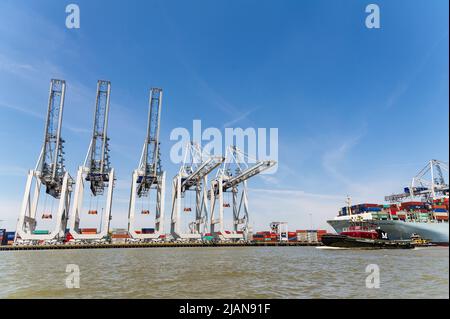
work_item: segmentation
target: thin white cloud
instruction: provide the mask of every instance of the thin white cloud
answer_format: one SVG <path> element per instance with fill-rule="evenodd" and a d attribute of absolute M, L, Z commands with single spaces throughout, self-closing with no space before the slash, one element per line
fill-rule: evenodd
<path fill-rule="evenodd" d="M 240 114 L 235 118 L 224 124 L 223 127 L 224 128 L 233 127 L 231 126 L 246 119 L 255 111 L 259 108 L 254 108 L 252 109 L 247 111 Z"/>
<path fill-rule="evenodd" d="M 5 166 L 0 166 L 0 176 L 8 176 L 21 177 L 25 176 L 28 171 L 28 169 L 22 167 L 10 165 L 3 165 Z"/>
<path fill-rule="evenodd" d="M 337 180 L 344 184 L 350 190 L 360 190 L 365 188 L 365 186 L 358 183 L 353 180 L 342 173 L 339 168 L 339 164 L 346 159 L 350 152 L 352 148 L 356 146 L 361 140 L 364 134 L 365 133 L 360 134 L 355 136 L 344 141 L 334 149 L 331 149 L 325 152 L 322 158 L 322 164 L 326 171 L 333 177 Z"/>
<path fill-rule="evenodd" d="M 16 111 L 35 118 L 45 121 L 45 117 L 43 114 L 32 111 L 32 110 L 21 107 L 3 103 L 0 102 L 0 108 L 4 108 Z M 72 125 L 71 124 L 63 123 L 63 129 L 67 129 L 75 133 L 81 134 L 90 133 L 91 131 L 89 129 Z"/>

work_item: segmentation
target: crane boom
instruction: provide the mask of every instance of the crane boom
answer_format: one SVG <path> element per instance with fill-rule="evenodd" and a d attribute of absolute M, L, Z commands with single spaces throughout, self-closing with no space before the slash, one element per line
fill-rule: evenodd
<path fill-rule="evenodd" d="M 433 199 L 438 195 L 448 196 L 449 192 L 449 185 L 445 181 L 442 170 L 448 171 L 448 163 L 433 159 L 429 161 L 427 165 L 414 176 L 410 186 L 404 188 L 404 193 L 396 194 L 385 196 L 385 200 L 391 202 L 397 202 L 409 198 L 417 197 L 422 197 L 426 200 Z M 429 179 L 425 178 L 429 175 Z M 436 172 L 437 176 L 434 176 Z"/>
<path fill-rule="evenodd" d="M 160 158 L 160 143 L 159 139 L 160 125 L 160 118 L 162 102 L 162 89 L 158 88 L 151 88 L 149 100 L 149 107 L 148 118 L 147 133 L 141 158 L 139 167 L 142 172 L 141 177 L 139 175 L 137 192 L 139 197 L 146 194 L 152 185 L 156 183 L 157 179 L 157 176 L 161 174 L 162 170 Z"/>
<path fill-rule="evenodd" d="M 46 192 L 56 198 L 60 197 L 63 178 L 65 173 L 63 145 L 64 141 L 61 137 L 61 131 L 65 92 L 65 80 L 52 79 L 50 83 L 50 88 L 48 106 L 43 147 L 35 170 L 40 172 L 39 180 L 46 186 Z"/>
<path fill-rule="evenodd" d="M 184 163 L 180 169 L 179 175 L 181 176 L 182 184 L 181 182 L 182 191 L 186 190 L 202 181 L 205 176 L 206 176 L 216 168 L 221 165 L 224 161 L 224 157 L 220 156 L 212 156 L 208 154 L 204 154 L 201 149 L 199 145 L 194 142 L 190 142 L 186 147 Z M 188 157 L 190 157 L 190 163 L 188 163 Z"/>
<path fill-rule="evenodd" d="M 224 190 L 229 189 L 227 188 L 232 188 L 246 180 L 270 168 L 276 164 L 276 162 L 272 160 L 266 160 L 268 161 L 263 161 L 259 162 L 253 166 L 246 169 L 240 173 L 236 176 L 233 177 L 228 180 L 224 180 L 224 187 L 223 185 Z"/>
<path fill-rule="evenodd" d="M 90 169 L 86 179 L 86 180 L 91 182 L 90 188 L 93 194 L 96 195 L 102 194 L 107 182 L 108 182 L 110 170 L 109 151 L 109 140 L 107 132 L 111 84 L 107 81 L 99 80 L 97 84 L 96 105 L 95 105 L 93 133 L 87 159 L 89 161 L 84 165 Z"/>

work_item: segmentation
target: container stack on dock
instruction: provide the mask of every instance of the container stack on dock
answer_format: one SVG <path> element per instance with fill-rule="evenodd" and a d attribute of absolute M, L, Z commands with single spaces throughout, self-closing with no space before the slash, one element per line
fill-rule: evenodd
<path fill-rule="evenodd" d="M 6 245 L 6 230 L 4 229 L 0 229 L 0 245 Z"/>
<path fill-rule="evenodd" d="M 214 237 L 212 233 L 205 233 L 202 238 L 203 241 L 207 241 L 208 242 L 213 241 L 215 237 Z"/>
<path fill-rule="evenodd" d="M 14 243 L 15 237 L 15 232 L 6 232 L 6 245 L 12 245 Z"/>
<path fill-rule="evenodd" d="M 80 230 L 81 234 L 96 235 L 97 233 L 97 229 L 95 228 L 83 228 L 81 229 Z"/>
<path fill-rule="evenodd" d="M 154 228 L 142 228 L 141 231 L 142 234 L 154 234 L 155 230 Z"/>
<path fill-rule="evenodd" d="M 125 243 L 128 238 L 130 238 L 128 231 L 125 229 L 114 229 L 111 233 L 111 243 Z"/>
<path fill-rule="evenodd" d="M 317 243 L 321 241 L 321 237 L 328 232 L 325 230 L 297 230 L 296 232 L 297 236 L 297 240 L 298 242 L 309 243 Z"/>
<path fill-rule="evenodd" d="M 258 242 L 274 242 L 279 241 L 278 235 L 276 233 L 269 231 L 263 231 L 261 232 L 257 232 L 257 233 L 253 235 L 253 241 Z"/>
<path fill-rule="evenodd" d="M 15 236 L 15 232 L 9 232 L 5 230 L 7 229 L 0 229 L 0 245 L 12 245 L 14 242 Z"/>

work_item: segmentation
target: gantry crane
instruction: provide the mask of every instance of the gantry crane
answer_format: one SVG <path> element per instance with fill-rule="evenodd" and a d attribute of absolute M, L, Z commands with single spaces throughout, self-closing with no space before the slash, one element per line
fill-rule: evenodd
<path fill-rule="evenodd" d="M 64 141 L 61 136 L 61 132 L 66 84 L 64 80 L 52 79 L 50 83 L 48 106 L 45 129 L 44 141 L 37 164 L 34 170 L 30 170 L 27 179 L 24 196 L 18 221 L 16 233 L 16 239 L 37 241 L 40 240 L 59 240 L 64 238 L 70 202 L 70 197 L 72 180 L 64 165 L 64 156 L 63 145 Z M 37 230 L 37 212 L 43 208 L 42 215 L 42 219 L 56 219 L 53 231 Z M 41 194 L 41 186 L 45 186 L 46 194 Z M 41 208 L 40 197 L 44 197 L 44 204 Z M 53 210 L 53 204 L 57 202 L 56 213 Z M 30 193 L 34 183 L 34 194 Z M 53 203 L 47 207 L 47 201 L 51 201 Z"/>
<path fill-rule="evenodd" d="M 109 227 L 111 216 L 111 210 L 114 182 L 114 169 L 110 166 L 109 149 L 109 139 L 107 135 L 108 118 L 109 114 L 111 85 L 109 81 L 98 80 L 94 116 L 94 124 L 92 137 L 85 160 L 83 165 L 78 168 L 73 204 L 70 216 L 70 232 L 75 240 L 100 240 L 104 238 L 108 235 Z M 105 199 L 102 205 L 100 229 L 86 233 L 81 232 L 80 227 L 80 215 L 84 208 L 83 202 L 86 183 L 89 183 L 90 193 L 90 200 L 89 209 L 87 213 L 94 216 L 99 214 L 99 202 L 100 198 Z M 97 201 L 96 207 L 92 207 L 92 201 Z"/>
<path fill-rule="evenodd" d="M 164 233 L 164 210 L 165 188 L 165 173 L 162 169 L 161 164 L 159 135 L 160 129 L 160 121 L 162 102 L 162 89 L 158 88 L 153 88 L 150 90 L 147 132 L 138 168 L 133 172 L 129 208 L 129 219 L 128 228 L 130 236 L 134 239 L 141 240 L 158 240 Z M 136 229 L 136 203 L 139 198 L 142 202 L 140 214 L 145 217 L 149 217 L 154 213 L 155 222 L 155 227 L 146 231 Z M 154 212 L 150 209 L 150 194 L 152 189 L 156 190 L 156 200 Z M 147 199 L 146 203 L 143 199 Z"/>
<path fill-rule="evenodd" d="M 390 195 L 385 197 L 385 200 L 393 203 L 408 199 L 413 199 L 414 197 L 418 197 L 425 201 L 431 201 L 439 197 L 449 197 L 449 186 L 446 182 L 442 170 L 446 171 L 448 175 L 449 170 L 448 163 L 443 162 L 438 160 L 432 159 L 427 164 L 412 180 L 411 185 L 405 188 L 403 193 Z"/>
<path fill-rule="evenodd" d="M 210 192 L 211 232 L 217 237 L 222 240 L 236 240 L 245 239 L 249 231 L 249 218 L 247 180 L 252 177 L 274 166 L 277 161 L 269 160 L 257 160 L 252 158 L 234 146 L 231 146 L 227 149 L 224 163 L 217 173 L 215 180 L 212 181 Z M 224 208 L 228 208 L 232 209 L 233 215 L 233 229 L 230 231 L 225 230 L 224 219 Z M 232 203 L 226 202 L 224 194 L 231 193 L 232 199 Z M 235 166 L 235 171 L 233 176 L 232 166 Z"/>
<path fill-rule="evenodd" d="M 201 240 L 202 233 L 206 233 L 208 213 L 208 198 L 207 194 L 208 174 L 223 163 L 225 157 L 219 156 L 212 156 L 202 151 L 200 145 L 194 142 L 190 142 L 186 146 L 183 163 L 177 175 L 174 177 L 172 185 L 172 202 L 171 225 L 171 234 L 174 239 L 179 240 Z M 195 198 L 194 202 L 195 208 L 195 220 L 190 223 L 188 232 L 181 230 L 181 214 L 182 199 L 184 199 L 188 191 L 195 191 Z M 191 206 L 192 200 L 186 206 L 186 200 L 183 209 L 183 214 L 192 214 L 193 210 Z"/>

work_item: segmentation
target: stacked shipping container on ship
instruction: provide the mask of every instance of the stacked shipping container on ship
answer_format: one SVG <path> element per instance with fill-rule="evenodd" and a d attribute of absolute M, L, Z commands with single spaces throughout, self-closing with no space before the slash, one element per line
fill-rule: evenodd
<path fill-rule="evenodd" d="M 396 204 L 388 204 L 382 205 L 366 203 L 351 206 L 350 209 L 348 207 L 344 207 L 339 211 L 339 216 L 356 215 L 364 213 L 371 213 L 372 219 L 377 220 L 413 220 L 423 222 L 433 219 L 444 221 L 448 221 L 448 198 L 435 200 L 432 206 L 425 202 L 416 201 L 404 202 L 398 205 Z"/>
<path fill-rule="evenodd" d="M 443 198 L 441 199 L 437 199 L 433 201 L 432 210 L 433 218 L 439 221 L 448 221 L 449 202 L 449 198 Z"/>

